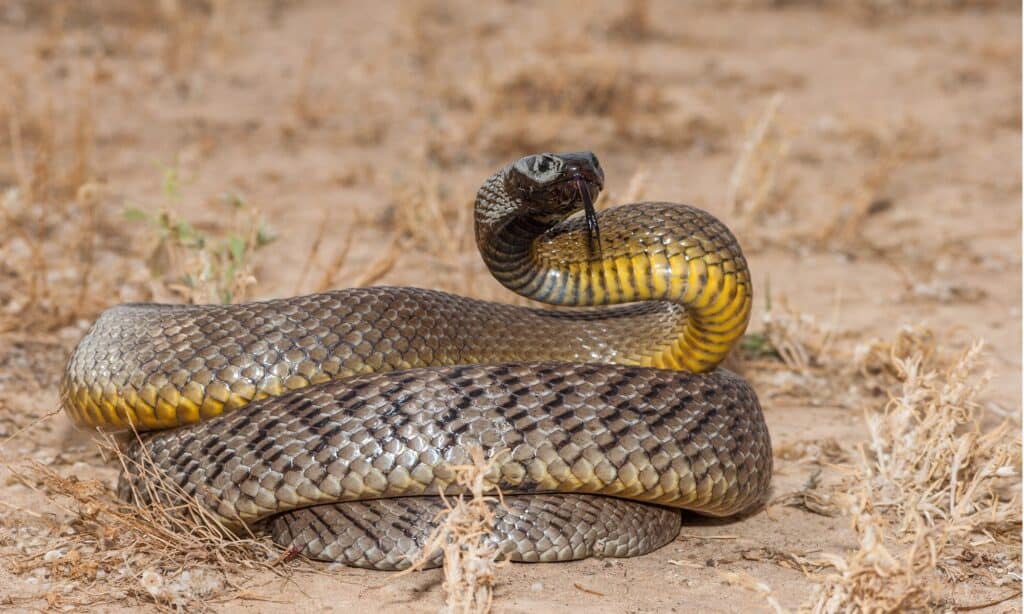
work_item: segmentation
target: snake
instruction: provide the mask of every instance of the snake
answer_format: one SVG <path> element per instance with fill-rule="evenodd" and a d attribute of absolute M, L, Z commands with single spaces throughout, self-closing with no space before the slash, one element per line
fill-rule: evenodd
<path fill-rule="evenodd" d="M 466 494 L 454 470 L 480 452 L 487 458 L 486 483 L 500 492 L 485 541 L 496 555 L 513 561 L 542 562 L 643 555 L 677 539 L 683 510 L 716 517 L 741 516 L 762 508 L 770 489 L 772 458 L 770 437 L 756 393 L 744 378 L 719 366 L 745 332 L 751 316 L 752 277 L 737 239 L 721 221 L 697 207 L 666 202 L 642 202 L 597 210 L 595 202 L 604 186 L 604 171 L 591 151 L 527 155 L 497 170 L 477 191 L 474 207 L 476 246 L 493 277 L 509 290 L 548 305 L 535 307 L 492 302 L 416 287 L 366 287 L 229 305 L 122 304 L 104 310 L 72 351 L 61 382 L 61 403 L 79 428 L 138 432 L 127 451 L 117 493 L 129 501 L 149 505 L 164 496 L 197 501 L 211 517 L 236 531 L 267 531 L 277 543 L 309 558 L 380 570 L 440 565 L 441 553 L 428 541 L 453 496 Z"/>

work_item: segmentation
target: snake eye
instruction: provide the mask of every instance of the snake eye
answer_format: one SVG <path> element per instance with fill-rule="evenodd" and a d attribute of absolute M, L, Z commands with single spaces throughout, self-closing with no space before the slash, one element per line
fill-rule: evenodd
<path fill-rule="evenodd" d="M 563 164 L 561 159 L 554 155 L 545 153 L 529 156 L 522 158 L 515 163 L 514 168 L 523 175 L 539 183 L 544 183 L 557 177 L 558 173 L 562 170 Z"/>
<path fill-rule="evenodd" d="M 549 172 L 555 168 L 556 161 L 549 157 L 544 155 L 535 158 L 533 165 L 533 170 L 539 174 L 544 174 Z"/>

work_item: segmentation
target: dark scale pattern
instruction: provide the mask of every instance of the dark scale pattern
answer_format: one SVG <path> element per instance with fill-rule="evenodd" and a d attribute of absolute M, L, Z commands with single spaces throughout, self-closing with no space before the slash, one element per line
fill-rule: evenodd
<path fill-rule="evenodd" d="M 278 398 L 264 400 L 210 421 L 145 437 L 145 452 L 168 478 L 231 524 L 254 524 L 273 514 L 319 504 L 455 492 L 447 465 L 469 462 L 468 447 L 479 443 L 489 455 L 505 449 L 491 478 L 505 493 L 582 493 L 620 497 L 722 516 L 745 511 L 761 503 L 768 492 L 772 461 L 769 437 L 755 394 L 740 377 L 723 370 L 701 375 L 611 365 L 548 363 L 523 363 L 495 366 L 442 367 L 367 376 L 356 383 L 330 382 Z M 143 493 L 146 485 L 135 476 L 122 480 L 121 494 Z M 135 460 L 141 459 L 141 448 L 134 449 Z"/>
<path fill-rule="evenodd" d="M 495 515 L 494 532 L 484 541 L 509 560 L 523 562 L 548 562 L 574 560 L 590 557 L 629 557 L 652 551 L 672 541 L 680 529 L 681 516 L 676 510 L 611 498 L 600 498 L 584 495 L 556 496 L 506 496 L 503 504 L 492 505 Z M 350 504 L 334 504 L 310 507 L 273 517 L 268 523 L 275 541 L 294 545 L 308 558 L 327 561 L 346 561 L 349 565 L 380 570 L 402 570 L 419 560 L 439 517 L 446 508 L 439 497 L 408 497 L 362 502 L 354 510 Z M 428 556 L 425 568 L 441 566 L 441 552 L 436 550 Z"/>

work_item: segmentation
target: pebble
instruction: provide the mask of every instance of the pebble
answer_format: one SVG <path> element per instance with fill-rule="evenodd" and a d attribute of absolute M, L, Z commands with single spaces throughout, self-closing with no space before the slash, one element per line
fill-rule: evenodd
<path fill-rule="evenodd" d="M 45 553 L 43 557 L 43 561 L 49 563 L 57 560 L 63 557 L 64 553 L 63 549 L 57 549 L 51 550 Z"/>

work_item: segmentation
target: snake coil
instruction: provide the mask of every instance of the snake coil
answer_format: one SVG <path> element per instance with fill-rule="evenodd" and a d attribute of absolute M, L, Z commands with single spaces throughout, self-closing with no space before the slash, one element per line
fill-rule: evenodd
<path fill-rule="evenodd" d="M 529 155 L 499 170 L 479 188 L 475 208 L 477 246 L 495 279 L 516 293 L 571 310 L 537 309 L 490 303 L 419 288 L 362 288 L 238 305 L 118 305 L 105 311 L 74 350 L 61 385 L 62 406 L 79 426 L 150 431 L 128 452 L 131 459 L 148 461 L 184 495 L 193 496 L 229 526 L 268 527 L 276 540 L 311 557 L 378 569 L 401 569 L 418 557 L 442 503 L 437 494 L 457 492 L 450 465 L 467 462 L 471 446 L 499 456 L 488 478 L 506 494 L 490 540 L 511 560 L 544 561 L 643 554 L 674 539 L 680 528 L 680 508 L 720 517 L 754 510 L 767 496 L 772 469 L 771 441 L 755 393 L 741 377 L 716 368 L 747 328 L 752 298 L 749 269 L 733 234 L 709 213 L 672 203 L 638 203 L 596 212 L 593 205 L 605 178 L 593 153 Z M 130 464 L 119 485 L 121 495 L 145 503 L 153 496 L 145 477 Z"/>

